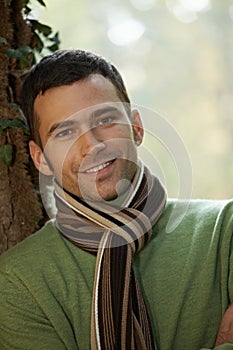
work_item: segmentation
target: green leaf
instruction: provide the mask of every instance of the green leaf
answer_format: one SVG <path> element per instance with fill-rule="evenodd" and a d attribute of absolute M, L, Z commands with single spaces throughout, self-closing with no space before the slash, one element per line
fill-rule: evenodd
<path fill-rule="evenodd" d="M 10 127 L 13 128 L 23 128 L 23 129 L 25 128 L 25 124 L 23 120 L 19 118 L 15 118 L 11 120 Z"/>
<path fill-rule="evenodd" d="M 19 59 L 20 68 L 22 69 L 28 67 L 26 66 L 30 66 L 33 59 L 33 49 L 29 46 L 22 46 L 17 49 L 8 49 L 5 51 L 7 56 L 10 58 L 14 58 Z"/>
<path fill-rule="evenodd" d="M 47 49 L 52 52 L 56 52 L 54 51 L 58 50 L 58 48 L 59 48 L 57 44 L 52 44 L 54 45 L 47 46 Z"/>
<path fill-rule="evenodd" d="M 18 50 L 21 54 L 25 56 L 26 55 L 27 55 L 32 52 L 32 48 L 29 46 L 22 46 L 18 48 Z"/>
<path fill-rule="evenodd" d="M 3 118 L 0 127 L 0 131 L 2 131 L 8 128 L 20 128 L 25 130 L 29 130 L 28 129 L 23 119 L 17 118 L 11 119 L 7 119 Z"/>
<path fill-rule="evenodd" d="M 22 6 L 25 7 L 30 3 L 30 0 L 23 0 L 23 2 Z"/>
<path fill-rule="evenodd" d="M 8 49 L 5 51 L 7 56 L 10 58 L 14 58 L 23 59 L 26 61 L 28 61 L 28 54 L 32 52 L 32 48 L 28 46 L 22 46 L 17 49 L 11 49 L 13 48 Z"/>
<path fill-rule="evenodd" d="M 26 16 L 31 12 L 31 8 L 30 7 L 26 5 L 25 7 L 24 5 L 24 12 Z"/>
<path fill-rule="evenodd" d="M 41 5 L 45 7 L 46 7 L 46 5 L 43 0 L 37 0 L 38 2 L 39 4 L 40 2 L 40 6 Z"/>
<path fill-rule="evenodd" d="M 5 144 L 7 145 L 0 145 L 0 158 L 8 168 L 12 163 L 13 157 L 13 146 L 9 144 Z"/>
<path fill-rule="evenodd" d="M 52 28 L 49 26 L 41 23 L 36 20 L 32 20 L 31 18 L 30 22 L 33 27 L 34 30 L 38 30 L 38 32 L 43 34 L 46 38 L 48 36 L 52 33 Z"/>
<path fill-rule="evenodd" d="M 8 104 L 10 108 L 18 110 L 20 108 L 18 104 L 11 102 L 8 103 Z"/>
<path fill-rule="evenodd" d="M 7 44 L 7 42 L 6 38 L 0 36 L 0 43 L 3 44 Z"/>
<path fill-rule="evenodd" d="M 38 52 L 40 53 L 43 49 L 44 48 L 44 44 L 40 37 L 39 36 L 35 31 L 33 37 L 35 43 L 34 45 L 34 49 Z"/>
<path fill-rule="evenodd" d="M 59 49 L 60 40 L 59 38 L 59 34 L 58 32 L 53 36 L 48 38 L 53 44 L 46 47 L 46 48 L 52 52 L 53 52 Z"/>
<path fill-rule="evenodd" d="M 9 127 L 10 127 L 11 121 L 10 119 L 3 119 L 1 123 L 1 130 L 3 130 Z"/>
<path fill-rule="evenodd" d="M 20 58 L 20 54 L 21 55 L 19 51 L 14 49 L 7 49 L 5 52 L 8 57 L 11 58 Z"/>
<path fill-rule="evenodd" d="M 59 32 L 55 32 L 57 33 L 52 37 L 47 38 L 52 42 L 58 45 L 60 44 Z"/>
<path fill-rule="evenodd" d="M 20 53 L 20 67 L 21 69 L 25 69 L 28 66 L 30 66 L 33 58 L 33 51 L 31 47 L 27 46 L 23 46 L 18 49 L 18 50 Z"/>

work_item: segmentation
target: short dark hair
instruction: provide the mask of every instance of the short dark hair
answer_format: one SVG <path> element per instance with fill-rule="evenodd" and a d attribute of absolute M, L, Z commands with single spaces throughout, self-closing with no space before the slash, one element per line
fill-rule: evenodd
<path fill-rule="evenodd" d="M 127 113 L 130 109 L 130 100 L 122 78 L 115 66 L 99 55 L 86 51 L 78 49 L 77 50 L 71 49 L 73 50 L 59 50 L 41 59 L 41 61 L 33 67 L 24 82 L 21 92 L 21 107 L 26 118 L 32 139 L 34 139 L 41 147 L 41 143 L 39 133 L 39 120 L 34 111 L 34 102 L 38 94 L 43 93 L 50 88 L 73 84 L 77 81 L 86 79 L 92 74 L 100 74 L 106 78 L 108 78 L 115 87 L 118 96 L 122 102 L 125 102 L 128 107 Z"/>

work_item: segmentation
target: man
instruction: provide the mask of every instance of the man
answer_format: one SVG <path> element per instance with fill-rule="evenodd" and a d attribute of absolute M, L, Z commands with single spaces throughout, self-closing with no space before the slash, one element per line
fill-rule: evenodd
<path fill-rule="evenodd" d="M 232 240 L 233 227 L 232 203 L 225 201 L 191 201 L 183 220 L 170 234 L 166 234 L 166 226 L 176 201 L 166 201 L 166 194 L 161 184 L 138 159 L 137 150 L 143 139 L 143 129 L 139 112 L 131 109 L 130 101 L 121 77 L 115 67 L 99 56 L 80 50 L 61 50 L 43 59 L 33 68 L 24 85 L 22 93 L 22 107 L 31 131 L 30 152 L 35 165 L 43 174 L 54 176 L 55 195 L 57 210 L 56 220 L 49 221 L 41 230 L 2 255 L 0 262 L 0 349 L 44 349 L 48 350 L 79 349 L 159 349 L 164 350 L 233 349 L 233 311 L 230 305 L 233 299 Z"/>

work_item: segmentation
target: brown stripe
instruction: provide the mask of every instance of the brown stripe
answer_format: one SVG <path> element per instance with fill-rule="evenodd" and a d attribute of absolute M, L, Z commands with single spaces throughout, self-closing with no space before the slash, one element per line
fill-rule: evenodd
<path fill-rule="evenodd" d="M 126 199 L 130 201 L 130 206 L 117 212 L 103 211 L 92 208 L 84 202 L 65 191 L 57 183 L 55 194 L 58 209 L 57 222 L 58 227 L 62 234 L 82 249 L 97 255 L 95 277 L 93 291 L 91 328 L 91 350 L 117 349 L 126 350 L 156 350 L 152 329 L 146 304 L 135 276 L 132 267 L 133 254 L 143 248 L 151 234 L 151 227 L 158 219 L 166 202 L 166 194 L 158 179 L 152 176 L 146 167 L 142 179 L 139 170 L 134 178 L 133 187 L 138 189 Z"/>

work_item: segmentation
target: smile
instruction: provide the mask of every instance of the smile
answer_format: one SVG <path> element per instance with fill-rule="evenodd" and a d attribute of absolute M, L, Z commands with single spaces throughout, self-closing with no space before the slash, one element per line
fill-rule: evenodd
<path fill-rule="evenodd" d="M 106 168 L 107 167 L 113 162 L 113 160 L 111 161 L 106 162 L 94 167 L 89 169 L 84 172 L 86 173 L 95 173 Z"/>

